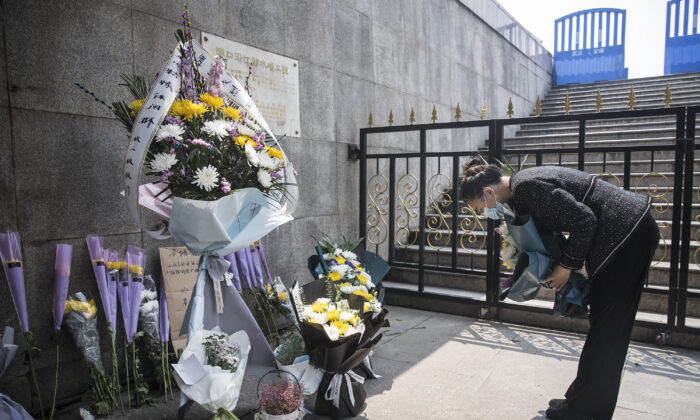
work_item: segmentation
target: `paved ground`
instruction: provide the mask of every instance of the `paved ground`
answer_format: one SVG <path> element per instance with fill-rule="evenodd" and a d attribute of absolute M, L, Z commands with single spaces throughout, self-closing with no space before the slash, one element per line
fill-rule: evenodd
<path fill-rule="evenodd" d="M 585 336 L 396 307 L 391 307 L 390 314 L 391 328 L 385 329 L 384 338 L 375 350 L 373 358 L 375 370 L 384 378 L 365 382 L 368 395 L 365 411 L 357 419 L 483 419 L 496 418 L 519 419 L 544 419 L 544 410 L 550 398 L 560 398 L 574 376 Z M 615 415 L 615 419 L 700 419 L 700 352 L 632 343 L 629 353 Z M 130 412 L 129 419 L 176 419 L 176 404 L 171 404 Z M 254 392 L 247 386 L 239 404 L 241 416 L 254 402 Z M 211 415 L 197 408 L 189 412 L 188 419 L 208 419 Z"/>

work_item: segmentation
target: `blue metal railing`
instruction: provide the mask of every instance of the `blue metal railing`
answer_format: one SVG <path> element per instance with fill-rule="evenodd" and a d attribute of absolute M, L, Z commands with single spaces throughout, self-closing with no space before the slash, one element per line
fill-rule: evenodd
<path fill-rule="evenodd" d="M 608 80 L 628 79 L 628 69 L 624 67 L 626 11 L 621 9 L 602 8 L 578 11 L 555 20 L 554 45 L 554 85 L 577 83 L 587 83 Z"/>
<path fill-rule="evenodd" d="M 671 0 L 667 2 L 664 71 L 666 75 L 700 70 L 700 34 L 698 34 L 698 0 Z"/>

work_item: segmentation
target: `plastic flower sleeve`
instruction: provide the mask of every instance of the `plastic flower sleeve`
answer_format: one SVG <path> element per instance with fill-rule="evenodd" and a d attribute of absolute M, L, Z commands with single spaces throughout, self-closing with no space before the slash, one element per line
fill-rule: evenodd
<path fill-rule="evenodd" d="M 166 298 L 164 280 L 163 276 L 161 274 L 161 279 L 159 297 L 159 330 L 160 338 L 161 342 L 166 343 L 169 341 L 169 323 L 167 302 Z"/>
<path fill-rule="evenodd" d="M 20 237 L 18 232 L 11 232 L 7 233 L 0 233 L 0 257 L 10 290 L 10 291 L 21 329 L 25 333 L 29 331 L 27 308 L 24 282 L 23 269 L 20 241 Z"/>
<path fill-rule="evenodd" d="M 142 249 L 132 245 L 128 245 L 126 255 L 129 283 L 129 303 L 130 315 L 129 334 L 133 337 L 137 330 L 140 306 L 141 294 L 143 283 L 145 251 Z"/>
<path fill-rule="evenodd" d="M 53 303 L 54 331 L 60 331 L 65 309 L 65 305 L 69 282 L 71 264 L 72 246 L 67 244 L 58 244 L 56 250 L 55 271 Z"/>
<path fill-rule="evenodd" d="M 103 237 L 91 235 L 86 237 L 86 241 L 91 260 L 92 265 L 104 311 L 108 322 L 114 324 L 114 320 L 110 318 L 110 313 L 109 309 L 110 305 L 109 295 L 106 274 L 106 269 L 103 248 Z"/>
<path fill-rule="evenodd" d="M 69 298 L 66 302 L 66 313 L 64 317 L 64 321 L 71 335 L 78 350 L 90 367 L 99 372 L 103 372 L 99 342 L 99 334 L 97 328 L 97 309 L 93 300 L 88 301 L 82 291 L 69 296 Z"/>

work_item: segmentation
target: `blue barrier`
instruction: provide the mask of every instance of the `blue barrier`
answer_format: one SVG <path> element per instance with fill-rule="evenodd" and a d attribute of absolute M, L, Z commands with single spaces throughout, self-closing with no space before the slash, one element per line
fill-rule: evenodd
<path fill-rule="evenodd" d="M 554 44 L 554 84 L 559 85 L 575 83 L 587 83 L 608 80 L 628 79 L 628 69 L 624 67 L 626 11 L 621 9 L 601 8 L 580 11 L 561 17 L 555 21 Z"/>
<path fill-rule="evenodd" d="M 698 22 L 698 0 L 671 0 L 667 2 L 665 48 L 664 75 L 696 71 L 700 71 L 700 37 L 697 26 Z"/>

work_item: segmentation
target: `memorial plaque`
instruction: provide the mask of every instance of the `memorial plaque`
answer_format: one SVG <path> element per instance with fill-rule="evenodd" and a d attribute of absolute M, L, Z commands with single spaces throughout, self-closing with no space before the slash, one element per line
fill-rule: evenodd
<path fill-rule="evenodd" d="M 250 70 L 253 70 L 248 81 L 250 93 L 253 101 L 276 136 L 300 137 L 299 83 L 298 62 L 292 59 L 210 34 L 202 33 L 202 45 L 211 55 L 218 55 L 225 59 L 227 71 L 244 86 Z"/>

